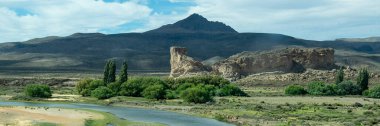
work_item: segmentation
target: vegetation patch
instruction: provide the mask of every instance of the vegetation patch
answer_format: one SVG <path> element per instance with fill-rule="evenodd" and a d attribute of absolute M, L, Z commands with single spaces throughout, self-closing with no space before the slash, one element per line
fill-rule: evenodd
<path fill-rule="evenodd" d="M 25 95 L 31 97 L 48 98 L 52 96 L 52 93 L 50 87 L 48 85 L 36 84 L 30 84 L 25 87 Z"/>

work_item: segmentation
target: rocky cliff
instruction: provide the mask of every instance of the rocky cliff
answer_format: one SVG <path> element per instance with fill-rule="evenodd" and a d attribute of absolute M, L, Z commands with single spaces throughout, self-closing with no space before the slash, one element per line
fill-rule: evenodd
<path fill-rule="evenodd" d="M 198 61 L 196 61 L 187 56 L 186 55 L 186 48 L 172 47 L 171 50 L 171 76 L 173 77 L 180 76 L 184 74 L 203 72 L 207 71 L 208 72 L 217 74 L 222 76 L 231 80 L 236 80 L 252 74 L 266 72 L 276 72 L 274 71 L 289 73 L 299 73 L 304 71 L 308 68 L 315 69 L 331 69 L 335 67 L 334 60 L 334 50 L 330 48 L 288 48 L 279 50 L 258 52 L 243 52 L 232 56 L 224 60 L 215 63 L 210 66 L 210 68 Z"/>
<path fill-rule="evenodd" d="M 209 71 L 206 66 L 204 66 L 201 62 L 197 61 L 190 57 L 186 55 L 187 53 L 187 49 L 183 47 L 171 47 L 170 50 L 170 59 L 171 69 L 170 76 L 173 77 L 177 77 L 185 75 L 192 74 L 196 73 Z"/>

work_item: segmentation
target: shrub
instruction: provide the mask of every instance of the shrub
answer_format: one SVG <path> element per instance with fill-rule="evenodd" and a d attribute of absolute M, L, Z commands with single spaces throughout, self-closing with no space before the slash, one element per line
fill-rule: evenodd
<path fill-rule="evenodd" d="M 26 86 L 25 91 L 26 96 L 34 97 L 47 98 L 51 97 L 52 95 L 52 93 L 49 86 L 48 85 L 36 84 L 31 84 Z"/>
<path fill-rule="evenodd" d="M 335 91 L 337 95 L 357 95 L 361 94 L 361 89 L 359 85 L 355 84 L 350 81 L 344 81 L 338 84 L 337 85 Z"/>
<path fill-rule="evenodd" d="M 104 86 L 102 86 L 95 89 L 96 90 L 91 91 L 91 96 L 99 99 L 105 99 L 109 98 L 113 96 L 113 94 L 112 90 Z"/>
<path fill-rule="evenodd" d="M 215 96 L 217 93 L 217 87 L 216 87 L 213 85 L 209 85 L 199 84 L 201 85 L 197 85 L 203 87 L 204 88 L 209 92 L 211 96 Z"/>
<path fill-rule="evenodd" d="M 226 85 L 217 90 L 216 95 L 219 96 L 247 96 L 247 94 L 238 87 L 234 85 L 231 84 L 227 84 L 229 85 Z"/>
<path fill-rule="evenodd" d="M 321 82 L 312 82 L 308 84 L 307 88 L 307 92 L 312 95 L 334 95 L 336 94 L 335 90 L 336 86 L 335 84 L 331 84 L 327 85 L 325 83 Z"/>
<path fill-rule="evenodd" d="M 109 84 L 106 86 L 114 92 L 114 95 L 118 95 L 119 92 L 121 87 L 121 83 L 119 82 L 113 82 Z"/>
<path fill-rule="evenodd" d="M 133 81 L 133 79 L 130 81 L 128 81 L 122 84 L 121 87 L 119 94 L 125 96 L 132 96 L 137 97 L 141 96 L 141 92 L 143 91 L 143 88 L 141 84 L 137 82 Z"/>
<path fill-rule="evenodd" d="M 180 96 L 183 100 L 187 102 L 200 103 L 205 103 L 213 100 L 212 97 L 208 91 L 203 87 L 193 87 L 189 88 L 183 91 Z"/>
<path fill-rule="evenodd" d="M 99 87 L 104 86 L 105 86 L 105 83 L 101 80 L 95 80 L 91 81 L 88 88 L 91 90 L 94 90 Z"/>
<path fill-rule="evenodd" d="M 213 85 L 218 88 L 223 86 L 226 85 L 230 84 L 231 83 L 227 80 L 219 76 L 195 76 L 191 77 L 182 78 L 174 79 L 166 79 L 165 81 L 170 87 L 175 89 L 181 85 L 186 83 L 197 84 Z"/>
<path fill-rule="evenodd" d="M 178 98 L 178 96 L 176 92 L 175 91 L 167 90 L 166 93 L 165 98 L 168 99 L 174 99 Z"/>
<path fill-rule="evenodd" d="M 287 86 L 285 90 L 285 94 L 290 95 L 303 95 L 307 94 L 307 92 L 302 86 L 298 85 L 289 85 L 291 86 Z"/>
<path fill-rule="evenodd" d="M 89 84 L 94 80 L 90 79 L 83 79 L 79 81 L 76 85 L 76 89 L 80 95 L 81 94 L 82 96 L 86 96 L 91 95 L 86 92 L 88 92 L 87 88 L 88 90 Z"/>
<path fill-rule="evenodd" d="M 159 100 L 160 99 L 164 99 L 165 97 L 165 93 L 166 95 L 165 89 L 163 85 L 152 85 L 150 86 L 145 89 L 144 89 L 143 93 L 142 93 L 145 98 L 151 99 L 155 99 Z"/>
<path fill-rule="evenodd" d="M 197 86 L 195 85 L 197 84 L 189 83 L 185 83 L 180 85 L 179 85 L 176 90 L 177 93 L 179 94 L 183 91 L 189 88 Z"/>
<path fill-rule="evenodd" d="M 380 85 L 378 86 L 376 86 L 371 89 L 368 90 L 367 96 L 373 98 L 380 98 Z"/>
<path fill-rule="evenodd" d="M 76 88 L 79 94 L 81 94 L 83 96 L 89 96 L 91 95 L 91 91 L 101 86 L 104 86 L 104 84 L 102 80 L 97 80 L 86 79 L 79 81 L 77 85 L 76 84 Z"/>

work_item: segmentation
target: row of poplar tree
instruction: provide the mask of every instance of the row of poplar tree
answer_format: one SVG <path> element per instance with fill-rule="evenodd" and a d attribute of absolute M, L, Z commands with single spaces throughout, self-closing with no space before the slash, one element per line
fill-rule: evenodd
<path fill-rule="evenodd" d="M 104 71 L 104 75 L 103 80 L 105 84 L 108 84 L 116 81 L 116 64 L 115 60 L 108 60 L 105 66 Z M 119 75 L 119 82 L 122 83 L 126 82 L 128 79 L 128 75 L 127 71 L 128 67 L 127 61 L 123 61 L 121 69 Z"/>

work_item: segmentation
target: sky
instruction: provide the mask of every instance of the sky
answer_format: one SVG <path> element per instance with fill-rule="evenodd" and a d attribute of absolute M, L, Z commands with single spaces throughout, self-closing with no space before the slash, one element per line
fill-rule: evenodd
<path fill-rule="evenodd" d="M 182 19 L 194 13 L 197 13 L 212 21 L 220 21 L 232 27 L 238 32 L 271 33 L 276 33 L 288 35 L 298 38 L 314 40 L 332 40 L 338 38 L 361 38 L 375 36 L 380 36 L 380 0 L 0 0 L 0 42 L 9 42 L 22 41 L 49 36 L 67 36 L 77 32 L 86 33 L 91 33 L 98 32 L 106 34 L 110 34 L 136 32 L 143 32 L 149 30 L 154 29 L 166 24 L 170 24 Z"/>

